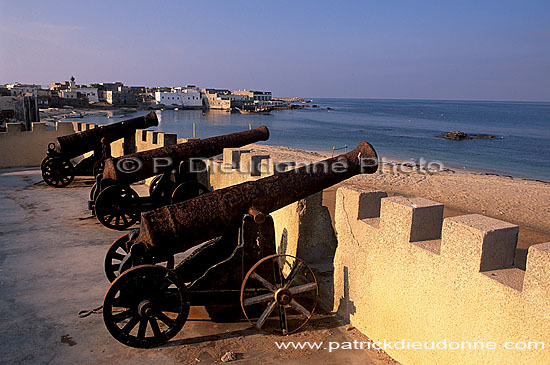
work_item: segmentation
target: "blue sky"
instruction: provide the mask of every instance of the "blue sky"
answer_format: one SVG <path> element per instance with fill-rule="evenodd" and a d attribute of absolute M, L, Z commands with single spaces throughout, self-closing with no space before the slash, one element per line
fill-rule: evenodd
<path fill-rule="evenodd" d="M 0 1 L 0 83 L 15 82 L 48 84 L 53 81 L 67 80 L 73 74 L 79 83 L 119 81 L 133 85 L 168 85 L 196 84 L 205 87 L 263 89 L 272 90 L 275 96 L 441 99 L 550 101 L 550 1 L 326 1 L 145 1 Z"/>

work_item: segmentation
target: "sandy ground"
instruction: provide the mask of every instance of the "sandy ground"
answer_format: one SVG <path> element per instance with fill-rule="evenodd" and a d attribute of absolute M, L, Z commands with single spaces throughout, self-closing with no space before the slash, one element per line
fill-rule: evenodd
<path fill-rule="evenodd" d="M 105 328 L 101 315 L 92 315 L 83 319 L 76 317 L 79 311 L 99 306 L 109 285 L 103 271 L 104 254 L 111 242 L 122 233 L 106 229 L 91 217 L 86 207 L 90 185 L 78 180 L 65 189 L 51 188 L 42 183 L 39 168 L 23 170 L 0 170 L 0 320 L 1 326 L 0 363 L 13 364 L 102 364 L 106 363 L 129 364 L 199 364 L 221 363 L 220 358 L 228 351 L 234 352 L 238 360 L 234 363 L 251 364 L 263 363 L 310 364 L 383 364 L 394 363 L 386 354 L 371 350 L 279 350 L 274 341 L 296 341 L 323 342 L 322 348 L 329 342 L 369 341 L 355 329 L 349 330 L 332 315 L 318 312 L 302 330 L 288 337 L 266 335 L 252 328 L 248 322 L 212 323 L 202 307 L 192 307 L 188 321 L 176 337 L 164 346 L 154 349 L 140 350 L 124 346 L 112 338 Z M 136 188 L 142 194 L 145 185 Z"/>
<path fill-rule="evenodd" d="M 343 185 L 376 188 L 386 191 L 390 195 L 405 195 L 422 197 L 445 204 L 444 217 L 475 213 L 484 215 L 516 224 L 520 227 L 515 266 L 525 269 L 527 248 L 535 243 L 550 242 L 550 183 L 475 172 L 467 172 L 456 169 L 445 168 L 440 172 L 427 173 L 420 171 L 412 171 L 413 167 L 402 165 L 411 162 L 392 160 L 394 164 L 386 163 L 376 174 L 356 176 L 324 192 L 323 200 L 334 218 L 335 193 L 337 188 Z M 283 147 L 264 146 L 254 145 L 253 152 L 269 154 L 276 162 L 290 161 L 311 162 L 329 157 L 320 152 L 312 152 Z"/>

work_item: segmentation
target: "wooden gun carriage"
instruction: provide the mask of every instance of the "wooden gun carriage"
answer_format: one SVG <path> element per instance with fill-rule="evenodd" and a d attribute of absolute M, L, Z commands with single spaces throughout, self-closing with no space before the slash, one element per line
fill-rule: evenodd
<path fill-rule="evenodd" d="M 362 141 L 357 148 L 346 154 L 271 176 L 207 193 L 189 200 L 142 213 L 140 229 L 114 242 L 117 250 L 110 249 L 106 259 L 106 266 L 111 272 L 112 282 L 104 298 L 103 313 L 105 325 L 113 337 L 124 344 L 135 347 L 152 347 L 162 344 L 177 334 L 186 322 L 190 306 L 222 304 L 240 306 L 245 317 L 257 328 L 268 332 L 284 335 L 297 331 L 308 321 L 316 307 L 318 288 L 314 273 L 301 259 L 276 251 L 274 223 L 270 213 L 360 173 L 374 173 L 378 167 L 378 158 L 372 146 Z M 174 255 L 183 253 L 183 259 L 174 267 Z"/>
<path fill-rule="evenodd" d="M 104 160 L 111 157 L 110 143 L 134 134 L 137 129 L 145 129 L 158 125 L 158 119 L 154 111 L 149 114 L 131 119 L 107 125 L 99 126 L 95 128 L 65 136 L 58 137 L 56 142 L 48 145 L 47 155 L 41 163 L 42 177 L 48 185 L 59 188 L 65 187 L 73 181 L 75 176 L 86 176 L 93 177 L 102 172 Z M 83 159 L 74 165 L 71 160 L 92 151 L 90 156 Z"/>
<path fill-rule="evenodd" d="M 207 187 L 198 181 L 199 172 L 206 172 L 206 166 L 202 160 L 222 153 L 224 148 L 240 147 L 260 141 L 266 141 L 269 137 L 269 131 L 267 127 L 263 126 L 258 128 L 210 138 L 188 141 L 188 142 L 136 153 L 106 160 L 103 174 L 97 178 L 96 184 L 92 188 L 90 195 L 89 207 L 104 226 L 112 229 L 123 230 L 129 228 L 137 222 L 142 212 L 189 199 L 209 191 Z M 157 176 L 150 185 L 149 196 L 141 197 L 129 185 L 156 176 Z"/>

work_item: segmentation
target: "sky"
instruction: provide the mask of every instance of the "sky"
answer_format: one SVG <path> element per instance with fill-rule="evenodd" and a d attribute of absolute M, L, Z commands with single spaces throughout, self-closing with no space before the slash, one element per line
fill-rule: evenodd
<path fill-rule="evenodd" d="M 271 90 L 275 96 L 470 100 L 550 101 L 550 1 L 509 0 L 413 1 L 388 0 L 338 1 L 218 1 L 214 0 L 172 1 L 102 1 L 50 1 L 0 0 L 0 83 L 20 82 L 47 85 L 52 82 L 67 80 L 73 74 L 78 83 L 121 81 L 129 85 L 154 86 L 179 86 L 188 84 L 212 88 Z"/>

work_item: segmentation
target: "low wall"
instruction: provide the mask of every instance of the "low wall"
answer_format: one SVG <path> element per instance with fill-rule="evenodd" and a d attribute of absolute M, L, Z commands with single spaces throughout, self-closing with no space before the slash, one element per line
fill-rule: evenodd
<path fill-rule="evenodd" d="M 334 298 L 333 309 L 373 341 L 401 341 L 427 343 L 435 342 L 440 347 L 446 346 L 440 342 L 487 341 L 496 343 L 496 349 L 475 350 L 409 349 L 385 348 L 386 352 L 396 360 L 405 364 L 550 364 L 550 242 L 529 247 L 526 272 L 513 267 L 518 231 L 517 226 L 480 215 L 468 215 L 443 219 L 443 205 L 422 198 L 387 197 L 384 191 L 370 191 L 344 187 L 337 191 L 335 220 L 338 242 L 334 263 Z M 528 342 L 543 342 L 546 348 L 532 349 L 506 350 L 507 342 L 519 342 L 522 348 Z"/>
<path fill-rule="evenodd" d="M 48 144 L 55 141 L 57 137 L 74 133 L 72 122 L 56 122 L 56 130 L 46 130 L 46 123 L 32 123 L 32 127 L 31 131 L 22 131 L 22 126 L 18 123 L 7 123 L 7 127 L 6 132 L 0 132 L 0 168 L 33 167 L 39 165 L 46 155 Z"/>
<path fill-rule="evenodd" d="M 15 123 L 7 123 L 7 132 L 0 132 L 0 168 L 32 167 L 39 166 L 46 155 L 47 147 L 49 143 L 55 142 L 57 137 L 71 134 L 95 128 L 96 124 L 81 122 L 56 122 L 56 130 L 46 130 L 46 123 L 32 123 L 32 131 L 22 131 L 21 124 Z M 130 136 L 111 143 L 111 153 L 113 157 L 118 157 L 127 154 L 166 146 L 174 144 L 178 142 L 176 134 L 172 134 L 147 130 L 136 130 L 135 135 Z M 91 152 L 85 155 L 90 156 Z"/>

